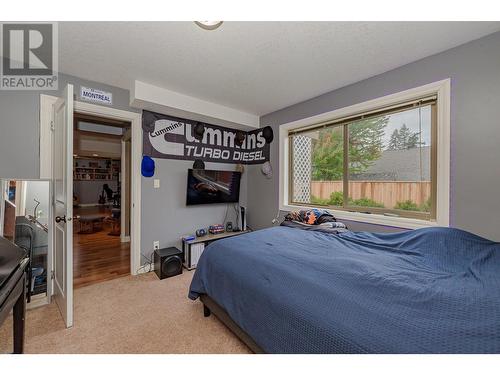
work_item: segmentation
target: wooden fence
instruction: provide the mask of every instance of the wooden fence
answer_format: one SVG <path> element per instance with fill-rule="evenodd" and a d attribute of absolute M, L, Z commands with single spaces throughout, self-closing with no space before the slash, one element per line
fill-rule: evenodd
<path fill-rule="evenodd" d="M 349 196 L 353 199 L 368 198 L 382 204 L 387 208 L 392 208 L 399 202 L 410 200 L 420 206 L 425 203 L 430 198 L 431 190 L 431 185 L 430 181 L 420 182 L 394 181 L 349 181 Z M 311 184 L 311 195 L 318 198 L 328 199 L 331 193 L 343 190 L 343 181 L 313 181 Z"/>

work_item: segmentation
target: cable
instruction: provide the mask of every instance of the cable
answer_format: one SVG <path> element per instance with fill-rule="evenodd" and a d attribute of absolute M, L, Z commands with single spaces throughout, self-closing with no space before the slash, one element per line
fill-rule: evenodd
<path fill-rule="evenodd" d="M 152 270 L 153 264 L 154 250 L 151 254 L 150 260 L 149 263 L 149 268 L 148 272 L 151 272 Z"/>
<path fill-rule="evenodd" d="M 146 272 L 151 272 L 152 270 L 153 261 L 154 251 L 151 254 L 151 256 L 149 258 L 143 254 L 141 251 L 141 256 L 145 258 L 147 261 L 145 264 L 139 267 L 138 271 L 142 269 L 145 269 L 146 266 L 148 266 L 148 271 Z"/>

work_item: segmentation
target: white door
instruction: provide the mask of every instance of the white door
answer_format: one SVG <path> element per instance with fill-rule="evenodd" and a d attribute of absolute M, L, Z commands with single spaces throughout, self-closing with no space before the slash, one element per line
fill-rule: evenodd
<path fill-rule="evenodd" d="M 71 327 L 73 323 L 73 228 L 72 224 L 73 210 L 73 178 L 72 174 L 73 168 L 73 85 L 67 85 L 61 98 L 56 101 L 53 107 L 53 131 L 52 178 L 54 231 L 53 240 L 53 267 L 54 297 L 67 327 Z"/>

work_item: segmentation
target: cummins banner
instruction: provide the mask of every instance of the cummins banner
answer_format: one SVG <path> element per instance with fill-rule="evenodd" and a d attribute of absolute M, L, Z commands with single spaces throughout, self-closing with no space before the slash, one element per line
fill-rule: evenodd
<path fill-rule="evenodd" d="M 270 146 L 267 140 L 272 141 L 272 132 L 269 127 L 267 132 L 271 131 L 271 137 L 268 133 L 264 138 L 265 128 L 245 132 L 223 127 L 169 116 L 143 110 L 143 154 L 155 158 L 190 160 L 200 159 L 209 162 L 252 164 L 260 164 L 269 160 Z"/>

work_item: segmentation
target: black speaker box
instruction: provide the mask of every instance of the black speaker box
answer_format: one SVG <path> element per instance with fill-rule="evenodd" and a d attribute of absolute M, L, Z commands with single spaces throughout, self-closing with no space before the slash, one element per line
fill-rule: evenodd
<path fill-rule="evenodd" d="M 154 250 L 154 268 L 155 272 L 160 279 L 162 279 L 182 274 L 183 255 L 182 251 L 174 247 L 169 247 L 169 248 Z"/>

